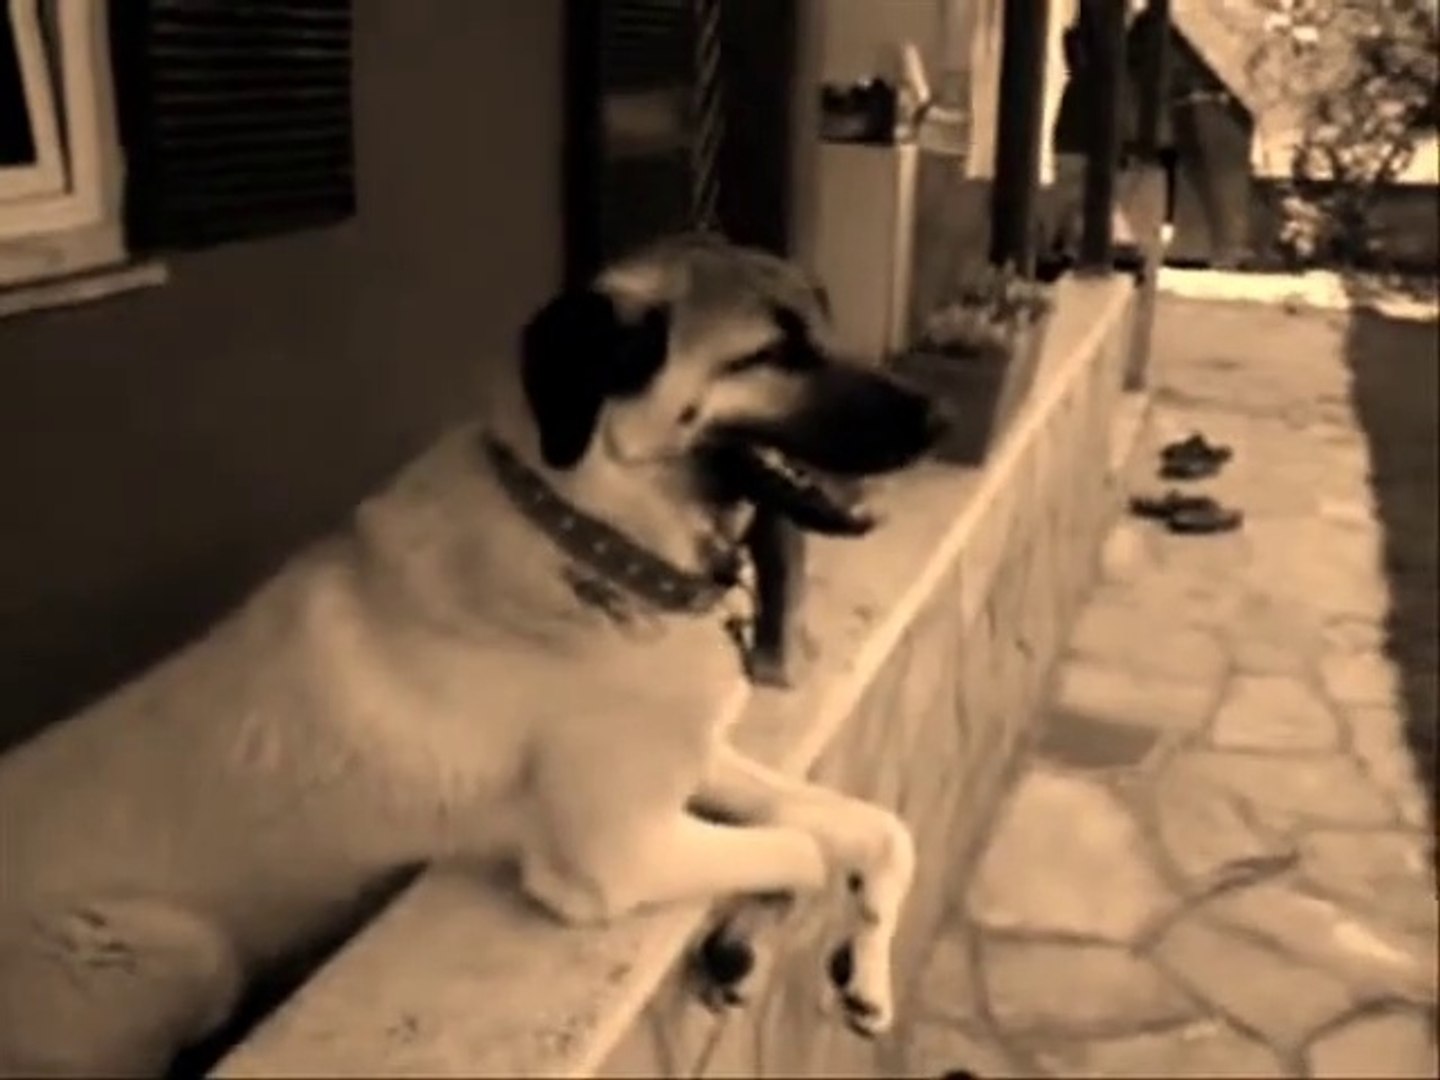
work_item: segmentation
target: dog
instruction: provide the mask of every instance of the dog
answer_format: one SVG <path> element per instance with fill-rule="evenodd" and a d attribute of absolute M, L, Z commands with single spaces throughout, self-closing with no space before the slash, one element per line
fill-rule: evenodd
<path fill-rule="evenodd" d="M 856 535 L 871 527 L 862 478 L 907 467 L 933 443 L 943 423 L 926 397 L 880 373 L 832 357 L 822 289 L 796 266 L 775 256 L 698 237 L 656 243 L 547 303 L 523 330 L 518 378 L 495 390 L 493 418 L 451 430 L 349 516 L 344 528 L 303 551 L 205 635 L 169 660 L 0 758 L 0 1075 L 152 1076 L 224 1022 L 255 978 L 323 930 L 351 898 L 396 867 L 461 857 L 512 857 L 525 892 L 566 923 L 606 921 L 643 906 L 732 895 L 813 893 L 843 879 L 854 901 L 835 993 L 848 1024 L 872 1035 L 892 1022 L 889 950 L 914 869 L 913 841 L 893 813 L 771 770 L 728 745 L 718 723 L 750 685 L 722 612 L 744 574 L 746 537 L 783 563 L 779 517 L 804 530 Z"/>

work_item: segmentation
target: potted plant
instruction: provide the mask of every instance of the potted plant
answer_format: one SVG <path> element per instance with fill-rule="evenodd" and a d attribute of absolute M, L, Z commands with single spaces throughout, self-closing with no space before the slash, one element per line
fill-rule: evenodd
<path fill-rule="evenodd" d="M 933 452 L 938 459 L 960 464 L 979 465 L 1013 420 L 1033 383 L 1047 317 L 1053 305 L 1051 287 L 1020 276 L 1013 268 L 987 265 L 964 276 L 951 299 L 929 315 L 917 343 L 894 360 L 896 371 L 930 393 L 951 415 L 954 423 Z"/>

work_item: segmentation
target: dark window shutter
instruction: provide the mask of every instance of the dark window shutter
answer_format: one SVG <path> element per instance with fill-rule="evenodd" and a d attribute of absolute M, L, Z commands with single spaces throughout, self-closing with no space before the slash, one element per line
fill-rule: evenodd
<path fill-rule="evenodd" d="M 351 0 L 126 0 L 111 7 L 118 108 L 127 167 L 126 214 L 130 244 L 138 250 L 194 248 L 332 224 L 353 215 L 355 208 L 351 83 Z"/>
<path fill-rule="evenodd" d="M 691 115 L 695 61 L 693 0 L 571 0 L 567 7 L 567 220 L 571 277 L 582 281 L 602 263 L 653 238 L 689 227 L 691 210 Z"/>

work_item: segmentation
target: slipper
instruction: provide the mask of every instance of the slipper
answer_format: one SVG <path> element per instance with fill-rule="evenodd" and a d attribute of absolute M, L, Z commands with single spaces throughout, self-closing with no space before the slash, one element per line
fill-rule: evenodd
<path fill-rule="evenodd" d="M 1199 505 L 1182 508 L 1171 514 L 1166 520 L 1167 526 L 1172 533 L 1192 535 L 1208 535 L 1234 531 L 1243 524 L 1244 513 L 1238 509 L 1223 506 L 1213 500 L 1206 500 L 1206 505 Z"/>
<path fill-rule="evenodd" d="M 1207 496 L 1184 494 L 1172 488 L 1161 496 L 1134 496 L 1130 501 L 1131 512 L 1136 516 L 1158 520 L 1168 520 L 1178 512 L 1203 510 L 1214 505 L 1214 500 Z"/>
<path fill-rule="evenodd" d="M 1162 461 L 1161 476 L 1173 479 L 1195 479 L 1213 475 L 1233 456 L 1233 450 L 1227 445 L 1210 443 L 1200 432 L 1195 432 L 1186 438 L 1168 444 L 1161 449 L 1160 456 Z"/>
<path fill-rule="evenodd" d="M 1161 496 L 1134 496 L 1130 502 L 1131 512 L 1137 516 L 1163 521 L 1172 532 L 1187 534 L 1207 534 L 1231 531 L 1239 527 L 1243 521 L 1243 513 L 1237 509 L 1225 507 L 1208 495 L 1188 495 L 1171 488 Z"/>
<path fill-rule="evenodd" d="M 1218 473 L 1223 465 L 1223 460 L 1219 458 L 1196 456 L 1177 456 L 1165 460 L 1157 473 L 1162 479 L 1177 480 L 1192 480 L 1208 478 Z"/>
<path fill-rule="evenodd" d="M 1160 452 L 1163 459 L 1193 456 L 1213 457 L 1223 461 L 1233 456 L 1233 449 L 1226 445 L 1210 443 L 1203 434 L 1197 431 L 1182 440 L 1178 440 L 1163 446 Z"/>

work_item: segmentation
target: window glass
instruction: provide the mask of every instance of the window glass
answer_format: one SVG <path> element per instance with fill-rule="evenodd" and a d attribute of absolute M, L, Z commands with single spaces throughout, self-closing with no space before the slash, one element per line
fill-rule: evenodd
<path fill-rule="evenodd" d="M 8 15 L 0 15 L 0 167 L 34 164 L 36 160 L 36 146 L 26 101 L 16 37 Z"/>

